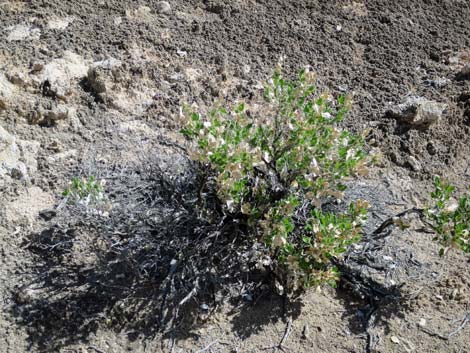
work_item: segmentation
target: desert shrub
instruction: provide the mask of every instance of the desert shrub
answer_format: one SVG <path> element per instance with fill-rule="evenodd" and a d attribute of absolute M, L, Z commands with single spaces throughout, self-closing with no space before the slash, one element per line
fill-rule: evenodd
<path fill-rule="evenodd" d="M 206 114 L 188 111 L 185 127 L 180 131 L 188 138 L 190 158 L 199 162 L 206 173 L 207 185 L 214 185 L 221 205 L 221 211 L 227 220 L 245 224 L 254 242 L 261 241 L 269 248 L 275 271 L 288 290 L 299 287 L 327 283 L 334 284 L 339 276 L 331 261 L 347 251 L 350 245 L 360 240 L 361 227 L 366 218 L 368 202 L 360 200 L 351 203 L 343 214 L 324 211 L 324 205 L 341 199 L 346 188 L 345 181 L 354 176 L 367 174 L 366 154 L 363 148 L 363 137 L 354 135 L 338 127 L 348 110 L 350 102 L 345 96 L 340 96 L 335 102 L 328 94 L 316 94 L 313 75 L 307 71 L 301 71 L 296 81 L 288 81 L 278 69 L 266 86 L 262 102 L 249 108 L 243 102 L 232 108 L 217 107 Z"/>
<path fill-rule="evenodd" d="M 435 240 L 439 241 L 443 247 L 440 252 L 441 256 L 450 248 L 454 247 L 459 248 L 468 253 L 470 252 L 470 191 L 456 199 L 453 196 L 455 191 L 455 187 L 446 181 L 436 176 L 434 182 L 435 190 L 430 194 L 434 204 L 426 209 L 425 213 L 433 229 L 436 233 Z"/>

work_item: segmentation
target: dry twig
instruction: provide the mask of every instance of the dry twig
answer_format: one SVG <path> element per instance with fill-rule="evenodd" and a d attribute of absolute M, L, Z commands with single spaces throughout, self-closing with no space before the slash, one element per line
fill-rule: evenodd
<path fill-rule="evenodd" d="M 280 342 L 276 345 L 271 346 L 263 348 L 262 350 L 264 350 L 273 349 L 275 353 L 279 350 L 283 351 L 284 352 L 288 349 L 290 349 L 288 347 L 284 345 L 285 342 L 291 333 L 292 329 L 292 319 L 289 319 L 283 336 Z"/>

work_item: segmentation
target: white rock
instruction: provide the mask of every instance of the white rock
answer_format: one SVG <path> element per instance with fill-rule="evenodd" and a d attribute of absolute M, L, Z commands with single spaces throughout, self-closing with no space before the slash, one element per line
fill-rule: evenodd
<path fill-rule="evenodd" d="M 10 173 L 14 169 L 18 170 L 21 175 L 27 175 L 27 170 L 26 165 L 20 161 L 21 156 L 21 152 L 15 138 L 4 129 L 0 125 L 0 177 Z"/>
<path fill-rule="evenodd" d="M 120 26 L 118 25 L 122 24 L 122 17 L 115 17 L 113 21 L 113 22 L 115 26 Z"/>
<path fill-rule="evenodd" d="M 417 172 L 421 171 L 422 167 L 419 161 L 414 157 L 410 155 L 407 160 L 409 164 L 413 171 Z"/>
<path fill-rule="evenodd" d="M 60 162 L 64 162 L 68 160 L 72 160 L 76 158 L 77 154 L 77 150 L 73 149 L 71 150 L 70 150 L 54 154 L 47 157 L 47 161 L 52 164 L 55 163 Z"/>
<path fill-rule="evenodd" d="M 126 16 L 130 19 L 140 21 L 148 21 L 152 19 L 151 10 L 151 8 L 147 6 L 140 6 L 139 8 L 132 10 L 126 10 Z"/>
<path fill-rule="evenodd" d="M 10 72 L 12 73 L 8 73 L 7 76 L 8 80 L 13 84 L 22 87 L 26 87 L 28 84 L 28 78 L 25 73 L 21 72 Z"/>
<path fill-rule="evenodd" d="M 92 65 L 93 68 L 98 67 L 110 70 L 111 69 L 118 67 L 122 65 L 122 62 L 119 60 L 112 57 L 110 57 L 101 61 L 94 62 Z"/>
<path fill-rule="evenodd" d="M 40 147 L 40 143 L 37 141 L 32 141 L 18 140 L 17 143 L 21 152 L 22 160 L 27 168 L 29 174 L 34 174 L 37 170 L 38 165 L 37 160 L 37 155 L 39 151 Z"/>
<path fill-rule="evenodd" d="M 74 17 L 66 17 L 64 18 L 53 18 L 49 20 L 47 24 L 47 28 L 53 30 L 64 30 L 74 21 Z"/>
<path fill-rule="evenodd" d="M 86 77 L 89 65 L 82 57 L 70 51 L 66 51 L 62 58 L 52 60 L 52 61 L 45 65 L 43 69 L 39 74 L 39 78 L 43 83 L 47 81 L 49 82 L 51 91 L 55 93 L 60 99 L 66 99 L 66 96 L 70 95 L 72 90 L 73 84 L 76 84 L 79 79 Z"/>
<path fill-rule="evenodd" d="M 40 38 L 41 32 L 39 28 L 34 28 L 34 27 L 22 24 L 18 24 L 20 25 L 17 25 L 6 28 L 8 32 L 7 41 L 11 41 L 32 40 L 36 40 Z"/>
<path fill-rule="evenodd" d="M 57 122 L 57 121 L 69 119 L 74 119 L 76 111 L 75 108 L 68 106 L 64 104 L 58 104 L 51 109 L 45 109 L 41 108 L 30 111 L 28 115 L 28 120 L 30 124 L 37 124 L 41 126 L 54 126 Z"/>
<path fill-rule="evenodd" d="M 7 109 L 9 105 L 10 102 L 14 96 L 16 89 L 16 88 L 7 78 L 4 74 L 0 72 L 0 110 Z"/>
<path fill-rule="evenodd" d="M 163 14 L 167 14 L 171 12 L 171 8 L 170 4 L 166 1 L 161 1 L 156 4 L 156 8 L 157 12 Z"/>

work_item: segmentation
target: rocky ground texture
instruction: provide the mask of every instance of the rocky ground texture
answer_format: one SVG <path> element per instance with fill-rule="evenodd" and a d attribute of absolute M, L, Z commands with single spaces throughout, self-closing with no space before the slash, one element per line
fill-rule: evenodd
<path fill-rule="evenodd" d="M 407 231 L 394 230 L 368 256 L 375 266 L 364 266 L 364 273 L 387 289 L 400 287 L 400 296 L 375 294 L 361 298 L 345 288 L 310 290 L 283 316 L 282 303 L 275 295 L 254 299 L 245 294 L 239 302 L 221 302 L 216 308 L 200 302 L 195 321 L 163 334 L 144 325 L 142 329 L 116 323 L 115 311 L 90 311 L 93 302 L 75 301 L 83 307 L 51 308 L 52 316 L 39 317 L 32 304 L 60 295 L 27 285 L 38 275 L 34 257 L 27 245 L 32 235 L 50 227 L 68 180 L 92 169 L 111 182 L 116 170 L 133 170 L 154 155 L 161 155 L 169 169 L 179 174 L 180 160 L 178 124 L 181 105 L 194 103 L 203 109 L 217 102 L 251 101 L 281 59 L 288 76 L 307 66 L 317 73 L 319 90 L 351 94 L 355 103 L 344 125 L 355 132 L 370 129 L 367 144 L 383 153 L 383 162 L 369 177 L 359 181 L 353 191 L 372 201 L 371 230 L 386 218 L 411 207 L 422 207 L 428 202 L 432 176 L 437 174 L 447 178 L 461 189 L 470 183 L 470 4 L 466 0 L 328 1 L 250 0 L 140 0 L 14 1 L 0 0 L 0 304 L 0 352 L 198 352 L 261 352 L 281 341 L 293 352 L 469 352 L 470 288 L 469 258 L 455 251 L 439 258 L 439 248 L 413 217 Z M 80 258 L 77 267 L 96 261 L 85 246 L 72 249 Z M 95 238 L 86 232 L 80 234 L 80 245 Z M 125 305 L 126 297 L 114 304 Z"/>

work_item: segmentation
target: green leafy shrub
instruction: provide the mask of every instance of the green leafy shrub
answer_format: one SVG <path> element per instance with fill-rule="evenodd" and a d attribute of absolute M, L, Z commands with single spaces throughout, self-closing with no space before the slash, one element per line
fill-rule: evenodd
<path fill-rule="evenodd" d="M 209 171 L 208 178 L 215 179 L 218 198 L 223 206 L 223 212 L 230 218 L 246 224 L 255 241 L 262 240 L 269 248 L 273 259 L 278 264 L 277 273 L 290 286 L 335 283 L 338 274 L 330 260 L 343 254 L 351 244 L 360 240 L 361 228 L 367 214 L 368 202 L 359 200 L 350 204 L 347 212 L 339 214 L 324 211 L 322 205 L 341 199 L 346 188 L 344 181 L 353 176 L 367 174 L 365 152 L 363 148 L 363 138 L 338 128 L 338 123 L 344 118 L 349 106 L 349 100 L 343 95 L 334 102 L 327 94 L 315 95 L 312 73 L 305 71 L 300 72 L 298 80 L 292 82 L 285 79 L 278 69 L 266 87 L 263 102 L 248 108 L 242 103 L 232 109 L 216 108 L 206 115 L 194 112 L 188 114 L 186 125 L 181 131 L 190 141 L 190 156 Z"/>
<path fill-rule="evenodd" d="M 82 204 L 86 206 L 91 205 L 96 205 L 104 200 L 104 181 L 98 181 L 93 175 L 88 177 L 74 177 L 65 190 L 63 194 L 68 200 L 78 204 Z"/>
<path fill-rule="evenodd" d="M 468 193 L 462 196 L 457 200 L 453 198 L 455 187 L 438 177 L 435 177 L 434 182 L 435 190 L 430 194 L 435 204 L 425 210 L 425 214 L 430 222 L 433 229 L 436 233 L 436 238 L 443 246 L 440 253 L 442 256 L 446 250 L 452 247 L 460 248 L 465 252 L 470 252 L 470 188 Z"/>

